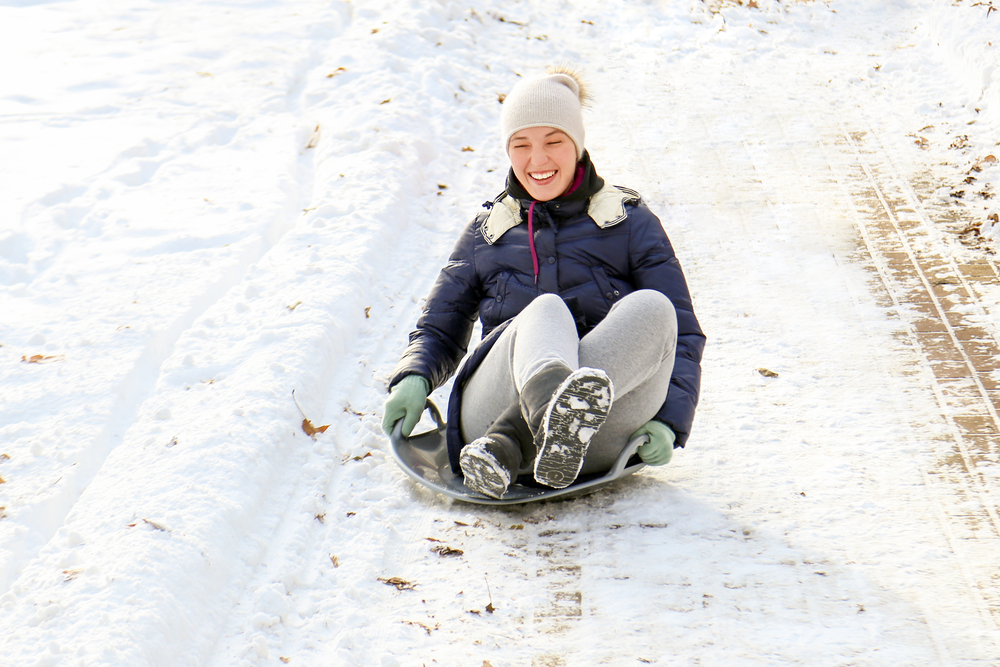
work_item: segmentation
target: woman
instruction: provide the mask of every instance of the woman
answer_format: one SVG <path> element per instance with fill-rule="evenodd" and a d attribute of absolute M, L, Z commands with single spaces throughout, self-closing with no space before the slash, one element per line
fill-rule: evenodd
<path fill-rule="evenodd" d="M 465 228 L 427 299 L 424 310 L 391 379 L 382 425 L 388 433 L 400 418 L 407 437 L 419 419 L 428 393 L 448 380 L 466 354 L 477 313 L 483 324 L 483 339 L 460 368 L 449 402 L 448 450 L 452 465 L 474 492 L 499 499 L 519 474 L 532 474 L 538 483 L 562 489 L 580 475 L 608 471 L 631 437 L 649 436 L 637 453 L 646 464 L 663 466 L 688 438 L 698 398 L 704 336 L 695 316 L 684 276 L 660 222 L 633 191 L 604 184 L 585 149 L 582 107 L 587 98 L 578 76 L 567 70 L 551 70 L 548 74 L 519 82 L 505 100 L 501 117 L 502 140 L 511 164 L 505 190 Z"/>

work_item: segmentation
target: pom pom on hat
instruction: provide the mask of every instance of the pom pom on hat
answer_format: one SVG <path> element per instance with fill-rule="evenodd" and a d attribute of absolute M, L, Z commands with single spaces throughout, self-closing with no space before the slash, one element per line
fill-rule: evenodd
<path fill-rule="evenodd" d="M 504 149 L 508 151 L 510 139 L 518 131 L 533 127 L 553 127 L 564 131 L 573 141 L 577 149 L 577 155 L 580 160 L 585 149 L 585 135 L 582 113 L 582 109 L 589 97 L 578 73 L 568 68 L 552 68 L 547 74 L 526 79 L 518 83 L 504 99 L 501 117 L 501 132 Z"/>

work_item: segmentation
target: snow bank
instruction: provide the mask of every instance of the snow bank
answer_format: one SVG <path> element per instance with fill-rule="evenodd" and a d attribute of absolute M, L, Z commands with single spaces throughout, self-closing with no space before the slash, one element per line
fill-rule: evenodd
<path fill-rule="evenodd" d="M 956 80 L 964 90 L 965 104 L 971 113 L 977 115 L 980 122 L 995 134 L 1000 130 L 1000 36 L 1000 9 L 993 9 L 992 3 L 972 2 L 967 1 L 959 6 L 935 4 L 928 13 L 926 26 L 930 35 L 947 53 Z"/>
<path fill-rule="evenodd" d="M 991 200 L 1000 188 L 1000 164 L 987 156 L 1000 157 L 1000 87 L 1000 8 L 994 8 L 992 3 L 966 1 L 958 6 L 933 5 L 929 8 L 925 28 L 930 38 L 940 49 L 943 63 L 949 66 L 961 93 L 958 100 L 965 107 L 970 123 L 977 125 L 974 132 L 962 133 L 967 137 L 972 136 L 972 140 L 968 142 L 974 154 L 968 156 L 962 166 L 968 175 L 975 179 L 975 187 L 966 189 L 966 199 L 975 199 L 977 212 L 975 220 L 980 226 L 982 236 L 993 241 L 1000 240 L 1000 206 L 995 201 L 977 202 L 986 191 Z M 962 189 L 962 184 L 955 184 L 948 193 Z"/>
<path fill-rule="evenodd" d="M 5 68 L 2 89 L 23 93 L 2 97 L 3 139 L 12 159 L 2 161 L 2 178 L 13 194 L 0 202 L 4 225 L 0 247 L 17 246 L 22 252 L 0 252 L 0 288 L 5 316 L 0 329 L 0 354 L 5 370 L 0 388 L 0 437 L 9 460 L 4 470 L 6 519 L 0 524 L 0 590 L 5 590 L 28 560 L 46 543 L 136 419 L 144 400 L 154 393 L 159 370 L 179 338 L 287 232 L 301 210 L 296 182 L 300 143 L 308 133 L 285 100 L 308 48 L 281 48 L 287 40 L 251 24 L 231 25 L 227 51 L 216 49 L 219 37 L 209 18 L 189 6 L 175 5 L 169 12 L 142 4 L 111 7 L 96 21 L 79 4 L 3 8 L 1 43 L 26 55 L 24 68 Z M 271 48 L 270 63 L 249 60 L 251 48 Z M 184 40 L 174 39 L 180 23 L 192 30 Z"/>

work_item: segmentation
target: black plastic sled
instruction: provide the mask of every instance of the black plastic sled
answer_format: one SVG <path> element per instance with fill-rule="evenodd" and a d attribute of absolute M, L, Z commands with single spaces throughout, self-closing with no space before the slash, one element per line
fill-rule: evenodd
<path fill-rule="evenodd" d="M 585 477 L 562 489 L 516 483 L 512 484 L 501 499 L 491 498 L 472 491 L 465 485 L 462 476 L 454 474 L 449 461 L 446 442 L 446 425 L 436 405 L 428 399 L 426 407 L 437 426 L 432 430 L 406 438 L 402 434 L 402 420 L 398 421 L 391 436 L 391 447 L 393 456 L 402 470 L 419 483 L 441 494 L 465 502 L 489 505 L 511 505 L 551 499 L 566 499 L 591 493 L 621 478 L 632 474 L 646 467 L 636 455 L 636 450 L 649 439 L 645 436 L 633 439 L 617 459 L 613 468 L 603 475 Z"/>

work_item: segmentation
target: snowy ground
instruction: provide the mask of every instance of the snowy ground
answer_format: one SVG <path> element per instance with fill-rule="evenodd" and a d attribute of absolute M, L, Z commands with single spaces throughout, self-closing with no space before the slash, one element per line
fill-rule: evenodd
<path fill-rule="evenodd" d="M 200 2 L 0 0 L 0 57 L 0 116 L 0 660 L 5 665 L 518 665 L 1000 665 L 997 487 L 999 467 L 982 466 L 979 486 L 952 491 L 940 473 L 950 426 L 928 367 L 905 336 L 918 315 L 872 281 L 881 260 L 866 227 L 863 171 L 873 183 L 902 182 L 934 222 L 921 239 L 925 252 L 984 262 L 996 241 L 1000 167 L 992 156 L 1000 133 L 1000 13 L 967 1 L 700 2 L 309 1 Z M 498 510 L 453 503 L 415 486 L 392 463 L 379 423 L 386 379 L 458 229 L 501 188 L 506 165 L 497 138 L 498 98 L 520 76 L 562 61 L 581 65 L 595 92 L 587 142 L 602 176 L 640 191 L 661 217 L 685 267 L 708 340 L 702 403 L 690 445 L 671 462 L 584 499 Z M 1000 287 L 985 285 L 974 314 L 993 338 L 1000 327 Z M 330 429 L 313 439 L 304 434 L 292 390 L 308 417 Z"/>

